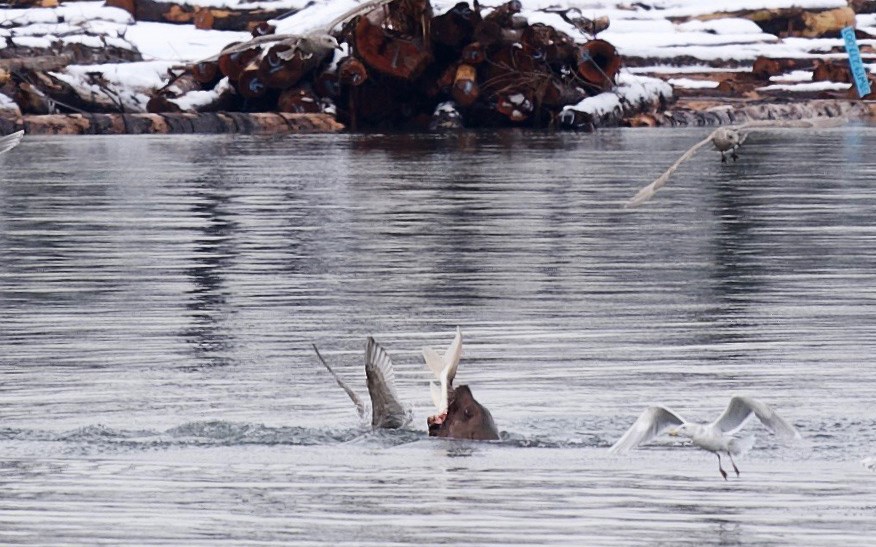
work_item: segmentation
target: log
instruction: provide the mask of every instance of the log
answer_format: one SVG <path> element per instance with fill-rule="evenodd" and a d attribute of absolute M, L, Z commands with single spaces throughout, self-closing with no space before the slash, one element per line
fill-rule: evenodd
<path fill-rule="evenodd" d="M 457 55 L 464 46 L 471 42 L 476 27 L 481 21 L 480 14 L 472 10 L 466 2 L 460 2 L 444 14 L 434 17 L 431 23 L 431 36 L 433 47 L 447 50 L 447 56 Z"/>
<path fill-rule="evenodd" d="M 432 60 L 431 54 L 420 44 L 411 39 L 403 37 L 372 23 L 368 17 L 360 17 L 354 31 L 355 50 L 358 57 L 369 67 L 379 72 L 399 79 L 411 81 L 421 74 Z"/>
<path fill-rule="evenodd" d="M 259 62 L 259 78 L 268 87 L 278 89 L 284 89 L 294 86 L 305 76 L 317 68 L 329 53 L 324 50 L 311 54 L 303 55 L 299 50 L 288 60 L 282 59 L 279 55 L 284 52 L 291 50 L 292 46 L 285 44 L 278 44 L 271 47 Z"/>
<path fill-rule="evenodd" d="M 316 94 L 321 97 L 333 98 L 338 98 L 341 94 L 341 87 L 337 70 L 325 70 L 316 77 L 313 83 L 313 87 Z"/>
<path fill-rule="evenodd" d="M 253 37 L 256 38 L 262 36 L 272 35 L 276 33 L 276 27 L 270 23 L 262 21 L 256 24 L 250 31 Z"/>
<path fill-rule="evenodd" d="M 855 26 L 855 11 L 849 7 L 843 7 L 827 10 L 808 10 L 796 7 L 785 8 L 752 10 L 742 10 L 730 12 L 724 12 L 695 17 L 699 20 L 709 20 L 730 17 L 738 17 L 752 20 L 766 33 L 782 37 L 804 37 L 808 38 L 823 37 L 836 37 L 844 26 Z"/>
<path fill-rule="evenodd" d="M 10 71 L 24 69 L 47 72 L 59 70 L 74 62 L 74 56 L 70 53 L 65 53 L 58 55 L 47 55 L 31 57 L 0 59 L 0 70 Z"/>
<path fill-rule="evenodd" d="M 200 61 L 191 66 L 191 72 L 196 81 L 197 81 L 203 85 L 209 85 L 216 82 L 221 75 L 220 72 L 218 62 Z"/>
<path fill-rule="evenodd" d="M 775 76 L 791 70 L 806 68 L 809 63 L 802 60 L 792 59 L 773 59 L 760 56 L 754 60 L 752 71 L 753 78 L 765 81 L 769 79 L 771 76 Z"/>
<path fill-rule="evenodd" d="M 486 60 L 486 51 L 483 45 L 478 42 L 472 42 L 464 47 L 460 56 L 462 62 L 472 65 L 476 65 L 480 64 Z"/>
<path fill-rule="evenodd" d="M 497 101 L 496 110 L 505 116 L 512 122 L 517 123 L 525 121 L 530 117 L 534 110 L 534 105 L 531 98 L 521 93 L 515 93 L 511 94 L 504 94 L 500 95 Z"/>
<path fill-rule="evenodd" d="M 21 82 L 16 88 L 13 98 L 23 114 L 50 114 L 55 112 L 55 108 L 49 97 L 39 89 L 27 82 Z"/>
<path fill-rule="evenodd" d="M 316 113 L 321 112 L 321 108 L 318 99 L 308 87 L 297 87 L 288 89 L 280 93 L 277 103 L 278 112 L 297 113 Z"/>
<path fill-rule="evenodd" d="M 253 48 L 237 52 L 220 54 L 218 61 L 218 66 L 221 73 L 233 82 L 237 82 L 241 76 L 245 68 L 251 64 L 261 53 L 261 48 L 257 46 Z"/>
<path fill-rule="evenodd" d="M 245 99 L 256 99 L 265 96 L 268 90 L 268 87 L 260 74 L 260 62 L 254 59 L 241 73 L 236 86 L 238 93 Z"/>
<path fill-rule="evenodd" d="M 829 61 L 823 61 L 816 58 L 812 81 L 828 81 L 853 84 L 854 80 L 847 63 L 836 63 Z"/>
<path fill-rule="evenodd" d="M 66 82 L 53 76 L 49 73 L 26 71 L 25 80 L 38 89 L 41 93 L 50 98 L 59 110 L 67 111 L 102 112 L 123 112 L 125 108 L 118 98 L 111 93 L 98 93 L 89 88 L 79 88 L 72 86 Z M 98 79 L 93 83 L 100 84 L 102 80 Z"/>
<path fill-rule="evenodd" d="M 578 74 L 588 83 L 599 90 L 607 90 L 613 87 L 615 78 L 621 66 L 621 58 L 614 46 L 605 40 L 595 39 L 587 42 L 581 46 L 579 51 Z"/>
<path fill-rule="evenodd" d="M 293 133 L 322 133 L 339 131 L 344 128 L 330 116 L 323 114 L 263 113 L 208 113 L 200 114 L 182 113 L 160 114 L 117 114 L 105 114 L 27 115 L 22 118 L 22 128 L 29 135 L 117 134 L 212 133 L 288 134 Z"/>
<path fill-rule="evenodd" d="M 452 95 L 457 104 L 462 107 L 469 107 L 478 99 L 480 91 L 477 82 L 477 74 L 474 66 L 466 64 L 460 64 L 457 68 L 455 74 L 452 89 Z"/>
<path fill-rule="evenodd" d="M 271 9 L 260 8 L 231 10 L 211 7 L 195 6 L 183 3 L 167 2 L 152 0 L 106 0 L 106 6 L 117 7 L 128 11 L 137 21 L 185 24 L 193 24 L 200 29 L 228 30 L 233 31 L 251 31 L 261 24 L 288 14 L 290 10 L 281 8 Z"/>
<path fill-rule="evenodd" d="M 521 41 L 528 52 L 538 60 L 545 62 L 557 68 L 569 65 L 574 65 L 578 51 L 574 40 L 568 35 L 546 25 L 540 24 L 534 24 L 523 30 Z"/>
<path fill-rule="evenodd" d="M 489 14 L 483 18 L 484 22 L 497 24 L 499 27 L 508 28 L 513 28 L 513 16 L 522 10 L 522 3 L 518 0 L 511 0 L 495 8 Z"/>
<path fill-rule="evenodd" d="M 339 62 L 337 73 L 339 82 L 348 86 L 358 87 L 363 84 L 368 78 L 368 74 L 366 69 L 362 62 L 353 57 L 348 57 Z"/>

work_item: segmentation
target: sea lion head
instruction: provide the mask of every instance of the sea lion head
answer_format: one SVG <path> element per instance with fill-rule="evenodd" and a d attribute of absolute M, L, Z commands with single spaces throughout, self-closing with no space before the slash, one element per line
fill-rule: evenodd
<path fill-rule="evenodd" d="M 429 427 L 429 436 L 459 439 L 484 440 L 499 440 L 499 434 L 489 410 L 476 401 L 468 386 L 462 385 L 452 390 L 447 412 L 445 415 L 433 416 L 427 420 Z"/>

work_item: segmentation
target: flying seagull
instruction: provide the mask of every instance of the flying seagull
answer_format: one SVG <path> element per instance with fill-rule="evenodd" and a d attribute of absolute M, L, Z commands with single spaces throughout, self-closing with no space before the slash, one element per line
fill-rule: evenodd
<path fill-rule="evenodd" d="M 24 131 L 21 130 L 2 137 L 0 137 L 0 155 L 10 150 L 16 146 L 20 143 L 24 135 Z"/>
<path fill-rule="evenodd" d="M 412 419 L 412 411 L 401 403 L 394 384 L 394 371 L 392 362 L 388 354 L 370 335 L 366 342 L 365 363 L 366 381 L 371 401 L 371 424 L 373 428 L 400 429 L 407 425 Z M 312 345 L 319 360 L 331 374 L 339 386 L 344 390 L 354 403 L 361 419 L 365 419 L 366 410 L 365 405 L 357 395 L 335 372 L 323 358 L 315 344 Z"/>
<path fill-rule="evenodd" d="M 652 182 L 638 191 L 636 195 L 625 204 L 625 208 L 637 207 L 652 197 L 659 189 L 665 185 L 672 173 L 678 169 L 681 164 L 689 159 L 701 148 L 711 143 L 721 154 L 721 162 L 726 163 L 726 154 L 729 152 L 734 162 L 738 157 L 737 151 L 744 142 L 751 131 L 761 131 L 778 129 L 824 127 L 846 121 L 830 118 L 821 119 L 811 119 L 783 121 L 765 120 L 754 121 L 734 126 L 720 127 L 716 129 L 706 138 L 691 147 L 673 164 L 661 175 Z"/>
<path fill-rule="evenodd" d="M 752 417 L 756 416 L 767 429 L 782 439 L 800 439 L 800 435 L 794 426 L 776 414 L 767 404 L 747 396 L 733 396 L 727 407 L 718 419 L 708 425 L 687 421 L 678 414 L 664 406 L 652 406 L 647 408 L 627 431 L 609 450 L 613 453 L 624 453 L 649 441 L 668 429 L 670 435 L 690 438 L 694 445 L 717 455 L 720 474 L 727 480 L 727 474 L 721 466 L 721 454 L 728 455 L 737 477 L 740 473 L 732 457 L 741 454 L 748 450 L 753 443 L 753 437 L 741 438 L 733 435 L 745 426 Z"/>

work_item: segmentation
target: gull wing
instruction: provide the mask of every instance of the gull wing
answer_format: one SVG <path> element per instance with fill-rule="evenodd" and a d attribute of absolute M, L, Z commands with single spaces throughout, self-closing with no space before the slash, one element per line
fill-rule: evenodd
<path fill-rule="evenodd" d="M 685 423 L 684 419 L 674 412 L 663 406 L 651 406 L 646 409 L 618 441 L 609 449 L 611 453 L 624 453 L 654 438 L 667 428 Z"/>
<path fill-rule="evenodd" d="M 692 146 L 671 166 L 661 175 L 652 182 L 638 191 L 636 195 L 625 204 L 625 208 L 632 208 L 640 205 L 652 197 L 661 187 L 665 185 L 672 173 L 685 161 L 689 159 L 701 148 L 711 142 L 717 130 L 711 133 L 708 137 Z"/>
<path fill-rule="evenodd" d="M 448 385 L 451 385 L 455 377 L 462 354 L 462 337 L 460 328 L 457 326 L 456 334 L 451 344 L 445 352 L 443 360 L 446 368 L 448 369 L 446 375 L 448 380 Z"/>
<path fill-rule="evenodd" d="M 365 408 L 363 403 L 353 390 L 343 381 L 327 363 L 323 358 L 315 344 L 311 344 L 318 358 L 323 365 L 330 373 L 333 377 L 338 385 L 346 392 L 356 406 L 360 419 L 364 419 L 365 412 Z"/>
<path fill-rule="evenodd" d="M 447 410 L 449 403 L 449 396 L 462 353 L 462 339 L 461 330 L 457 327 L 456 335 L 443 356 L 433 349 L 425 346 L 422 351 L 426 364 L 440 382 L 440 386 L 431 385 L 432 397 L 439 414 Z"/>
<path fill-rule="evenodd" d="M 841 118 L 824 118 L 779 121 L 775 120 L 756 120 L 729 127 L 741 131 L 759 131 L 778 130 L 792 128 L 826 128 L 844 124 L 848 121 Z M 657 190 L 664 186 L 673 172 L 685 161 L 692 157 L 696 151 L 710 142 L 720 128 L 711 133 L 707 138 L 694 145 L 687 151 L 659 177 L 651 183 L 643 188 L 631 199 L 625 204 L 625 208 L 637 207 L 652 197 Z M 744 142 L 749 133 L 747 132 L 741 135 L 740 145 Z"/>
<path fill-rule="evenodd" d="M 387 352 L 369 335 L 366 345 L 366 358 L 365 367 L 367 384 L 372 404 L 372 426 L 392 429 L 403 427 L 408 421 L 408 415 L 398 396 L 394 383 L 394 371 L 392 362 Z"/>
<path fill-rule="evenodd" d="M 0 138 L 0 154 L 4 153 L 10 150 L 19 144 L 22 139 L 25 131 L 21 130 L 14 133 L 1 137 Z"/>
<path fill-rule="evenodd" d="M 800 435 L 794 426 L 776 414 L 769 405 L 752 398 L 743 396 L 733 396 L 722 414 L 711 426 L 727 434 L 732 434 L 742 429 L 754 415 L 761 421 L 766 428 L 779 437 L 789 439 L 799 439 Z"/>

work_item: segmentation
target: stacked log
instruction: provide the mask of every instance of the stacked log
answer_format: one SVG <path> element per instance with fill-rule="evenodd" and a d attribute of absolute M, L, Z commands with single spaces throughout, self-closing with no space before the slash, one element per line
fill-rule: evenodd
<path fill-rule="evenodd" d="M 612 88 L 622 60 L 613 46 L 604 40 L 593 40 L 579 46 L 571 37 L 551 27 L 539 24 L 530 25 L 520 17 L 520 1 L 512 0 L 489 11 L 462 1 L 445 13 L 434 15 L 428 0 L 397 0 L 347 22 L 339 38 L 349 43 L 347 56 L 328 49 L 301 46 L 288 36 L 267 37 L 229 46 L 217 57 L 192 64 L 187 71 L 187 79 L 197 85 L 190 92 L 212 90 L 221 82 L 227 82 L 239 99 L 238 106 L 242 111 L 310 112 L 332 104 L 340 121 L 354 128 L 427 128 L 438 105 L 450 101 L 469 125 L 524 125 L 541 126 L 553 123 L 564 106 Z M 185 93 L 162 91 L 149 103 L 152 113 L 164 108 L 175 111 Z"/>

